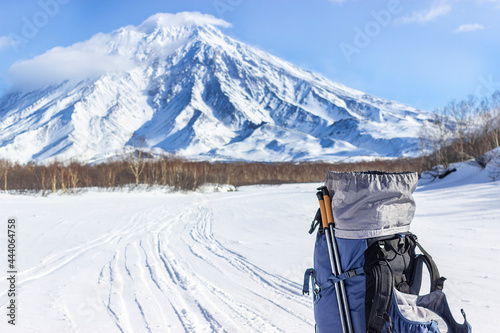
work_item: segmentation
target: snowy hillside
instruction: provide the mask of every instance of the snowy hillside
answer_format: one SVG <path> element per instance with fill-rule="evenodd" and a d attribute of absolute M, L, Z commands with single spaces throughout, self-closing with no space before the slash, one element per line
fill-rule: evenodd
<path fill-rule="evenodd" d="M 427 113 L 391 101 L 379 99 L 331 81 L 224 35 L 216 26 L 228 27 L 228 22 L 198 13 L 155 14 L 138 26 L 127 26 L 108 33 L 100 33 L 87 40 L 68 47 L 57 47 L 29 60 L 19 62 L 12 66 L 8 77 L 13 89 L 0 100 L 0 157 L 21 161 L 57 159 L 62 160 L 77 159 L 84 162 L 98 161 L 122 153 L 130 146 L 141 146 L 159 152 L 176 152 L 189 157 L 270 161 L 297 160 L 340 160 L 354 156 L 387 157 L 415 155 L 418 150 L 418 130 L 430 118 Z"/>
<path fill-rule="evenodd" d="M 0 194 L 0 210 L 18 220 L 18 256 L 19 260 L 18 309 L 19 320 L 15 332 L 313 332 L 312 298 L 301 295 L 302 274 L 305 268 L 311 267 L 314 237 L 306 233 L 317 206 L 315 190 L 318 184 L 243 187 L 235 192 L 193 193 L 165 193 L 160 190 L 145 192 L 88 192 L 81 195 L 43 197 Z M 418 188 L 416 193 L 417 211 L 411 230 L 418 235 L 421 243 L 432 255 L 446 281 L 445 288 L 454 316 L 460 321 L 460 308 L 464 309 L 475 332 L 495 332 L 497 328 L 496 317 L 500 310 L 500 268 L 496 263 L 500 254 L 500 180 L 491 181 L 488 171 L 469 164 L 460 164 L 454 173 L 441 180 L 436 180 Z M 4 269 L 0 279 L 0 311 L 6 314 L 7 286 Z M 0 321 L 0 332 L 9 331 L 5 319 Z M 0 233 L 0 243 L 6 249 L 6 233 Z M 0 251 L 0 261 L 6 263 L 6 251 Z"/>

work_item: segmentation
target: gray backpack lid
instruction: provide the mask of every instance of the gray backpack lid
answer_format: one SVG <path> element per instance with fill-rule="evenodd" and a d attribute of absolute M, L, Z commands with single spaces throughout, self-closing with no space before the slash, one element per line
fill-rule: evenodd
<path fill-rule="evenodd" d="M 330 171 L 327 175 L 325 183 L 332 197 L 332 205 L 336 236 L 341 238 L 358 239 L 377 237 L 408 231 L 415 212 L 415 202 L 412 195 L 418 184 L 418 176 L 416 172 L 390 173 L 374 171 L 360 172 L 336 172 Z"/>

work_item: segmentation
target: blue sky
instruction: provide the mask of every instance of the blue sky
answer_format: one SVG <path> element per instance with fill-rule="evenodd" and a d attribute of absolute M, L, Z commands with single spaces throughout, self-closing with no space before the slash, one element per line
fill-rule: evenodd
<path fill-rule="evenodd" d="M 138 1 L 128 0 L 19 0 L 0 3 L 0 94 L 8 89 L 9 68 L 17 61 L 31 58 L 57 46 L 67 46 L 87 39 L 99 32 L 108 32 L 129 24 L 137 25 L 153 14 L 160 12 L 198 11 L 223 19 L 232 24 L 231 28 L 221 28 L 227 35 L 283 58 L 297 65 L 322 74 L 332 80 L 373 95 L 428 110 L 443 106 L 453 99 L 465 99 L 469 93 L 482 98 L 500 87 L 500 0 L 323 0 L 185 0 L 181 1 L 161 0 Z"/>

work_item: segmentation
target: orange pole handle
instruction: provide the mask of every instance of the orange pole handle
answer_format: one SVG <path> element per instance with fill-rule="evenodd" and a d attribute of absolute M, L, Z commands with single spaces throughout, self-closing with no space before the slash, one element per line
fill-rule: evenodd
<path fill-rule="evenodd" d="M 326 213 L 328 224 L 334 224 L 334 220 L 333 215 L 331 201 L 330 197 L 328 195 L 324 195 L 323 198 L 324 198 L 324 202 Z"/>
<path fill-rule="evenodd" d="M 333 215 L 332 206 L 330 195 L 327 187 L 325 185 L 318 189 L 322 191 L 321 192 L 323 196 L 325 207 L 327 218 L 328 224 L 330 224 L 334 225 L 334 219 Z"/>
<path fill-rule="evenodd" d="M 327 214 L 326 211 L 324 198 L 322 193 L 318 191 L 317 196 L 319 201 L 321 217 L 322 221 L 322 227 L 324 228 L 328 228 Z"/>

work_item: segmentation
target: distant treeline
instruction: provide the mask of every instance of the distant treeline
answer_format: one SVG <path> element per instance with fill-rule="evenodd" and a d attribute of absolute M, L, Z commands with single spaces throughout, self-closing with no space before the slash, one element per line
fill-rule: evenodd
<path fill-rule="evenodd" d="M 295 162 L 272 163 L 191 161 L 175 156 L 155 157 L 138 149 L 123 160 L 92 165 L 86 165 L 75 162 L 67 164 L 56 162 L 46 165 L 38 165 L 34 163 L 23 165 L 0 159 L 0 189 L 7 190 L 49 193 L 71 193 L 80 188 L 95 187 L 113 189 L 132 185 L 161 186 L 168 186 L 176 190 L 194 190 L 206 183 L 238 185 L 320 182 L 324 180 L 328 171 L 354 171 L 375 170 L 393 172 L 413 171 L 420 173 L 437 165 L 447 166 L 452 163 L 475 158 L 478 163 L 484 166 L 488 162 L 480 159 L 484 153 L 499 146 L 500 136 L 500 92 L 496 92 L 489 98 L 478 100 L 472 97 L 460 102 L 452 102 L 444 108 L 437 111 L 433 120 L 435 126 L 424 128 L 421 133 L 422 158 L 404 158 L 353 163 Z"/>
<path fill-rule="evenodd" d="M 451 163 L 474 159 L 480 164 L 484 165 L 488 161 L 483 161 L 481 157 L 488 151 L 500 146 L 500 92 L 496 91 L 492 96 L 481 99 L 471 96 L 467 99 L 459 102 L 453 101 L 443 108 L 436 110 L 434 118 L 434 128 L 427 127 L 423 129 L 420 136 L 423 152 L 430 155 L 425 159 L 423 167 L 429 169 L 436 165 L 442 165 L 446 167 Z"/>
<path fill-rule="evenodd" d="M 164 186 L 169 186 L 176 190 L 194 190 L 206 183 L 227 184 L 237 186 L 257 184 L 271 184 L 317 182 L 323 182 L 328 171 L 351 171 L 376 170 L 396 172 L 411 171 L 421 172 L 421 159 L 401 159 L 354 163 L 295 162 L 277 163 L 224 162 L 213 162 L 191 161 L 177 157 L 147 158 L 138 150 L 127 158 L 118 162 L 103 163 L 94 165 L 84 165 L 76 162 L 65 164 L 56 162 L 46 165 L 39 165 L 32 163 L 22 165 L 5 161 L 0 161 L 0 182 L 2 190 L 33 191 L 47 193 L 60 191 L 64 193 L 71 193 L 80 188 L 98 187 L 112 189 L 131 185 Z"/>

